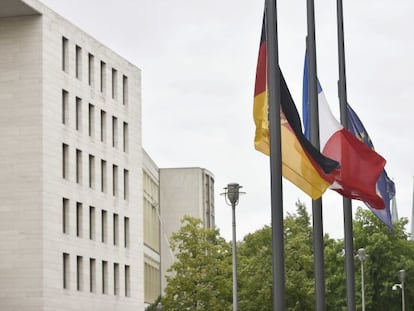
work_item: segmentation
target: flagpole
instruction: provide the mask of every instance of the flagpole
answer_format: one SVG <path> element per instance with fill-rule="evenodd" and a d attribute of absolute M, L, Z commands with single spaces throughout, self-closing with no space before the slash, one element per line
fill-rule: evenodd
<path fill-rule="evenodd" d="M 346 284 L 347 308 L 348 311 L 355 311 L 355 286 L 354 263 L 353 228 L 352 203 L 350 199 L 343 197 L 344 230 L 345 258 Z M 346 76 L 345 63 L 344 35 L 343 22 L 343 7 L 342 0 L 337 0 L 337 21 L 338 43 L 339 77 L 338 88 L 340 107 L 340 112 L 341 124 L 348 129 L 347 101 Z"/>
<path fill-rule="evenodd" d="M 413 184 L 413 194 L 412 209 L 412 213 L 410 221 L 411 221 L 411 233 L 410 240 L 414 240 L 414 182 Z"/>
<path fill-rule="evenodd" d="M 283 209 L 281 145 L 280 108 L 281 95 L 280 88 L 280 74 L 278 58 L 277 14 L 276 0 L 266 0 L 266 12 L 265 10 L 267 33 L 267 46 L 268 64 L 267 63 L 269 119 L 270 145 L 271 195 L 271 212 L 272 234 L 272 250 L 273 284 L 272 293 L 273 299 L 273 310 L 285 311 L 285 285 L 284 262 L 284 254 Z"/>
<path fill-rule="evenodd" d="M 311 143 L 319 150 L 320 146 L 319 137 L 319 119 L 317 85 L 316 51 L 315 34 L 314 0 L 307 0 L 307 23 L 308 33 L 307 40 L 308 62 L 308 73 L 310 112 L 310 133 Z M 324 261 L 323 228 L 322 203 L 322 199 L 312 200 L 313 232 L 314 254 L 315 295 L 315 311 L 324 311 L 326 307 L 325 298 L 325 284 Z"/>

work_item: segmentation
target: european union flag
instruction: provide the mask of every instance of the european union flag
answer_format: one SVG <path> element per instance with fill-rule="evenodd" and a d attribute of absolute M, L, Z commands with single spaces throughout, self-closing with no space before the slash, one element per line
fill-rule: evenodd
<path fill-rule="evenodd" d="M 390 209 L 390 203 L 391 199 L 395 196 L 395 185 L 393 181 L 389 178 L 385 170 L 384 170 L 380 176 L 376 184 L 377 192 L 382 198 L 384 202 L 385 209 L 381 210 L 372 208 L 369 204 L 365 203 L 372 212 L 386 225 L 387 225 L 391 232 L 393 231 L 393 227 Z M 348 123 L 348 130 L 350 131 L 363 142 L 372 149 L 374 149 L 373 144 L 366 130 L 361 121 L 349 104 L 347 105 Z"/>

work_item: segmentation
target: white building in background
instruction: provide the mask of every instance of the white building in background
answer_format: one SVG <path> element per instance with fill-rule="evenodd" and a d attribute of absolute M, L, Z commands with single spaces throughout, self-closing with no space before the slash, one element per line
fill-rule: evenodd
<path fill-rule="evenodd" d="M 168 239 L 180 226 L 180 220 L 185 215 L 201 218 L 207 227 L 214 227 L 214 176 L 203 168 L 159 169 L 142 148 L 141 137 L 141 73 L 139 69 L 36 0 L 0 0 L 0 133 L 0 184 L 0 311 L 81 310 L 141 310 L 158 297 L 165 285 L 164 273 L 174 259 L 168 245 Z"/>
<path fill-rule="evenodd" d="M 144 235 L 144 299 L 145 304 L 150 304 L 156 300 L 161 294 L 161 274 L 160 270 L 161 264 L 161 246 L 160 226 L 159 181 L 159 169 L 147 153 L 143 150 L 143 205 L 144 221 L 143 225 Z"/>
<path fill-rule="evenodd" d="M 180 229 L 182 218 L 186 215 L 201 219 L 207 228 L 215 228 L 214 209 L 214 178 L 211 172 L 202 168 L 158 168 L 144 150 L 143 173 L 143 184 L 144 194 L 143 199 L 144 221 L 144 300 L 147 305 L 156 300 L 165 288 L 167 271 L 175 259 L 169 243 L 172 234 Z"/>
<path fill-rule="evenodd" d="M 139 69 L 46 7 L 36 0 L 0 0 L 0 142 L 2 146 L 0 154 L 0 310 L 101 310 L 143 310 L 144 301 L 143 246 L 141 112 L 141 74 Z"/>
<path fill-rule="evenodd" d="M 215 228 L 214 193 L 214 177 L 212 173 L 205 169 L 201 168 L 163 168 L 159 170 L 160 198 L 161 232 L 164 238 L 161 239 L 161 252 L 162 256 L 161 265 L 161 286 L 163 290 L 166 285 L 166 279 L 167 271 L 173 262 L 174 258 L 169 247 L 169 239 L 172 233 L 177 231 L 181 225 L 181 219 L 186 215 L 201 219 L 206 228 Z"/>

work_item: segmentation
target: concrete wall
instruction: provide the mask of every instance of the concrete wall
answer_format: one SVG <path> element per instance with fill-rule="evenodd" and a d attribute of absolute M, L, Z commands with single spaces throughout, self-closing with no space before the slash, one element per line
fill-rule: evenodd
<path fill-rule="evenodd" d="M 41 111 L 42 110 L 42 25 L 40 16 L 0 18 L 0 146 L 0 224 L 0 310 L 41 310 L 43 303 L 42 251 L 43 245 L 43 210 L 42 133 Z M 28 302 L 31 306 L 26 309 Z"/>
<path fill-rule="evenodd" d="M 143 305 L 142 163 L 141 128 L 141 75 L 140 70 L 35 0 L 25 1 L 42 15 L 0 19 L 0 78 L 1 140 L 0 159 L 1 170 L 0 205 L 0 310 L 143 310 Z M 69 145 L 69 175 L 67 179 L 62 178 L 62 143 Z M 91 293 L 89 289 L 89 258 L 96 259 L 96 291 Z M 66 124 L 62 123 L 62 89 L 69 93 L 69 118 Z M 62 71 L 62 35 L 68 39 L 69 63 L 67 72 Z M 69 199 L 69 228 L 67 233 L 63 233 L 62 198 Z M 101 264 L 103 260 L 108 262 L 108 294 L 102 294 Z M 108 223 L 108 238 L 106 243 L 101 242 L 101 210 L 107 211 Z M 63 289 L 63 253 L 69 254 L 69 285 L 67 289 Z M 101 173 L 100 164 L 101 158 L 107 162 L 107 192 L 102 192 L 100 188 Z M 82 151 L 82 176 L 78 184 L 75 177 L 76 149 Z M 89 239 L 89 206 L 95 207 L 95 238 Z M 119 245 L 113 245 L 113 228 L 112 217 L 115 213 L 119 216 Z M 94 54 L 94 85 L 90 86 L 88 82 L 88 53 Z M 81 47 L 81 77 L 75 78 L 75 46 Z M 106 92 L 100 92 L 100 60 L 106 62 Z M 106 142 L 100 140 L 100 110 L 106 111 Z M 76 202 L 82 203 L 81 236 L 76 235 Z M 112 115 L 118 119 L 118 147 L 112 147 Z M 95 157 L 95 184 L 89 187 L 89 154 Z M 112 192 L 112 164 L 118 166 L 118 193 L 114 196 Z M 88 134 L 88 117 L 89 103 L 95 107 L 93 135 Z M 130 266 L 130 297 L 125 297 L 124 265 Z M 129 170 L 129 194 L 126 200 L 123 196 L 123 169 Z M 76 97 L 81 98 L 81 122 L 78 131 L 75 125 Z M 122 101 L 122 79 L 124 75 L 128 77 L 128 102 L 124 105 Z M 112 68 L 117 69 L 117 99 L 111 96 Z M 122 146 L 123 121 L 128 123 L 128 151 L 124 152 Z M 114 296 L 114 262 L 119 264 L 119 294 Z M 129 218 L 129 246 L 124 248 L 124 216 Z M 77 255 L 82 257 L 81 288 L 77 290 Z"/>
<path fill-rule="evenodd" d="M 173 262 L 168 242 L 172 233 L 178 231 L 181 226 L 181 219 L 186 215 L 201 219 L 205 224 L 206 204 L 209 194 L 204 188 L 206 175 L 212 179 L 213 175 L 205 169 L 199 168 L 161 168 L 159 172 L 160 184 L 160 211 L 162 223 L 161 229 L 163 238 L 161 240 L 161 286 L 163 290 L 166 285 L 165 275 L 167 275 L 167 270 Z"/>

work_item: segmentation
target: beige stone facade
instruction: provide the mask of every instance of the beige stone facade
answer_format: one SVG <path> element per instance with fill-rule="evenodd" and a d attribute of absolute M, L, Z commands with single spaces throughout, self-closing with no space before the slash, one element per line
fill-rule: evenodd
<path fill-rule="evenodd" d="M 141 128 L 141 73 L 139 69 L 46 7 L 39 0 L 0 0 L 0 7 L 0 164 L 0 311 L 144 310 L 145 306 L 153 302 L 166 285 L 164 275 L 174 259 L 168 243 L 171 233 L 179 230 L 181 218 L 185 215 L 201 218 L 207 227 L 214 227 L 214 177 L 208 170 L 197 168 L 159 169 L 142 147 Z"/>
<path fill-rule="evenodd" d="M 206 228 L 215 228 L 214 193 L 214 175 L 206 169 L 196 167 L 192 168 L 161 168 L 159 171 L 160 195 L 161 235 L 161 288 L 164 289 L 167 283 L 165 277 L 168 273 L 167 271 L 175 259 L 173 254 L 170 249 L 169 240 L 173 232 L 178 231 L 181 225 L 182 218 L 186 215 L 201 219 Z"/>
<path fill-rule="evenodd" d="M 141 77 L 140 70 L 35 0 L 1 0 L 0 5 L 0 140 L 2 147 L 0 153 L 0 310 L 144 310 L 143 289 L 142 170 L 141 121 Z"/>
<path fill-rule="evenodd" d="M 144 235 L 144 264 L 144 301 L 147 305 L 153 303 L 161 293 L 161 274 L 160 270 L 161 262 L 161 229 L 159 195 L 160 186 L 159 183 L 159 168 L 145 151 L 143 153 L 143 207 L 144 221 L 143 225 Z"/>

